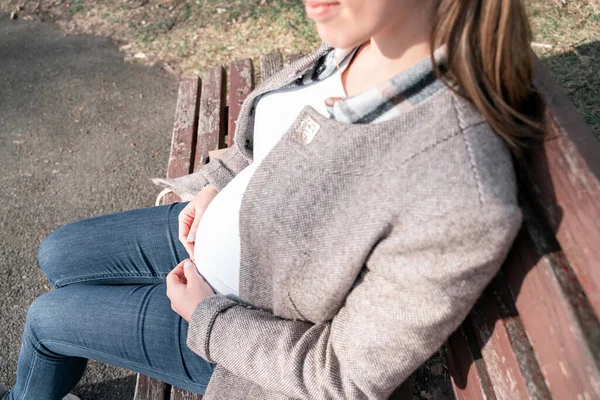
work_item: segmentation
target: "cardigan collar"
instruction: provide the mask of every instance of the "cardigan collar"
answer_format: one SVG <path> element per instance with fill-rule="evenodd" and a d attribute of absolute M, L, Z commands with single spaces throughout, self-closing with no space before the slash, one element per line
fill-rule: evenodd
<path fill-rule="evenodd" d="M 444 83 L 435 76 L 431 58 L 427 56 L 411 67 L 394 76 L 388 80 L 357 95 L 341 98 L 329 98 L 325 100 L 329 117 L 338 121 L 348 123 L 368 123 L 384 121 L 395 117 L 432 97 L 445 89 Z M 301 78 L 285 86 L 290 87 L 304 85 L 325 79 L 333 74 L 339 66 L 340 72 L 344 72 L 350 63 L 360 46 L 350 48 L 330 48 L 326 53 L 319 57 L 316 63 L 302 74 Z M 434 53 L 434 61 L 439 64 L 444 64 L 446 55 L 445 47 L 440 47 Z"/>

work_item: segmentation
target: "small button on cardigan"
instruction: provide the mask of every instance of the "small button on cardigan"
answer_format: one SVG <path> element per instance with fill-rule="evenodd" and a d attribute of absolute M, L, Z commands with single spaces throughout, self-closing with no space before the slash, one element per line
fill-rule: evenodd
<path fill-rule="evenodd" d="M 197 354 L 217 364 L 204 399 L 385 399 L 455 331 L 503 262 L 521 224 L 522 214 L 516 199 L 516 183 L 509 149 L 470 103 L 446 89 L 385 120 L 370 124 L 350 123 L 325 117 L 308 105 L 259 166 L 245 191 L 240 210 L 241 255 L 239 300 L 216 294 L 202 301 L 193 312 L 188 329 L 187 345 Z M 220 190 L 252 160 L 253 117 L 249 113 L 259 95 L 295 82 L 332 48 L 322 42 L 319 49 L 284 68 L 249 94 L 242 106 L 235 133 L 234 146 L 195 173 L 178 179 L 154 181 L 181 194 L 193 195 L 208 183 Z M 309 144 L 298 133 L 309 121 L 317 131 Z"/>

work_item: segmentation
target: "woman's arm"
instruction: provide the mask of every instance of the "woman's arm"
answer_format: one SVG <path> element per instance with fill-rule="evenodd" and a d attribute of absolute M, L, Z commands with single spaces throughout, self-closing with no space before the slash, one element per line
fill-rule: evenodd
<path fill-rule="evenodd" d="M 420 365 L 432 354 L 461 323 L 482 291 L 499 269 L 520 227 L 522 216 L 520 209 L 514 204 L 490 203 L 407 224 L 398 223 L 387 238 L 378 243 L 366 264 L 366 271 L 346 298 L 345 304 L 331 321 L 315 324 L 307 322 L 281 319 L 266 311 L 249 308 L 221 295 L 214 295 L 201 302 L 193 312 L 188 331 L 187 345 L 195 352 L 210 361 L 220 364 L 226 369 L 267 389 L 283 393 L 294 398 L 386 398 Z"/>
<path fill-rule="evenodd" d="M 247 150 L 242 153 L 239 143 L 235 137 L 233 145 L 224 152 L 220 157 L 211 159 L 209 163 L 203 165 L 194 173 L 175 178 L 153 178 L 152 181 L 158 185 L 172 190 L 181 197 L 189 200 L 191 196 L 195 195 L 204 187 L 209 184 L 213 185 L 218 192 L 242 170 L 252 162 L 252 152 Z M 244 141 L 242 145 L 246 145 Z"/>

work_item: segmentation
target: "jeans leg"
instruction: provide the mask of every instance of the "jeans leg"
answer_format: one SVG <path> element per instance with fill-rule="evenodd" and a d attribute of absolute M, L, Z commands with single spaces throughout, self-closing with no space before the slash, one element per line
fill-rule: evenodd
<path fill-rule="evenodd" d="M 75 386 L 83 374 L 87 358 L 139 372 L 193 392 L 203 394 L 216 364 L 209 363 L 186 346 L 188 323 L 171 309 L 165 284 L 146 284 L 141 285 L 71 285 L 53 290 L 42 295 L 33 302 L 28 311 L 17 371 L 17 382 L 10 392 L 9 400 L 59 400 Z"/>
<path fill-rule="evenodd" d="M 38 257 L 40 266 L 53 287 L 57 288 L 74 283 L 103 284 L 129 284 L 160 283 L 165 281 L 165 276 L 180 262 L 189 256 L 178 238 L 178 215 L 187 203 L 175 203 L 169 205 L 145 208 L 104 215 L 67 224 L 57 229 L 45 238 L 39 248 Z"/>

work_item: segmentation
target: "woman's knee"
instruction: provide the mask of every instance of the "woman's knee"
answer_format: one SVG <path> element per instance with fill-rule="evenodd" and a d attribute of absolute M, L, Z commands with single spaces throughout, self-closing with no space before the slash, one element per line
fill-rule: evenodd
<path fill-rule="evenodd" d="M 72 258 L 74 252 L 79 250 L 77 245 L 75 245 L 77 237 L 81 234 L 77 226 L 77 222 L 73 222 L 62 226 L 45 237 L 40 244 L 38 251 L 38 260 L 40 267 L 46 276 L 52 287 L 56 287 L 57 280 L 64 273 L 65 263 L 68 258 Z"/>
<path fill-rule="evenodd" d="M 35 299 L 30 305 L 27 311 L 23 340 L 38 351 L 48 357 L 65 357 L 62 353 L 54 348 L 55 344 L 76 343 L 80 338 L 80 327 L 76 325 L 78 318 L 82 318 L 77 311 L 76 304 L 77 301 L 82 302 L 81 297 L 76 301 L 72 299 L 72 291 L 63 289 L 48 291 Z"/>
<path fill-rule="evenodd" d="M 54 331 L 56 326 L 59 326 L 60 322 L 59 313 L 61 308 L 60 303 L 56 298 L 56 289 L 41 295 L 32 302 L 27 310 L 25 328 L 25 335 L 27 335 L 32 342 L 39 342 L 44 338 L 40 335 L 46 335 Z"/>

